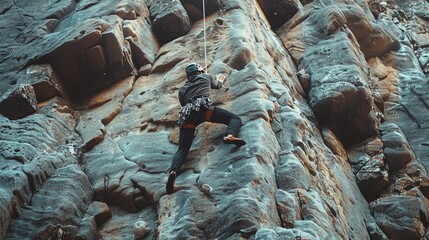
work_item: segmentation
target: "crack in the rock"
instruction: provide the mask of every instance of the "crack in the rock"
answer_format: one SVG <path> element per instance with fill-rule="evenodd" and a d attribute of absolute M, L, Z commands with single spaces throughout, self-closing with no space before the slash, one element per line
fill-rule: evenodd
<path fill-rule="evenodd" d="M 407 106 L 402 103 L 399 103 L 400 106 L 402 106 L 402 108 L 396 108 L 397 110 L 402 111 L 408 115 L 411 119 L 412 121 L 416 123 L 419 129 L 422 129 L 422 127 L 417 118 L 417 117 L 412 114 L 408 108 Z"/>
<path fill-rule="evenodd" d="M 17 4 L 16 1 L 17 0 L 13 0 L 13 3 L 16 8 L 17 8 L 17 12 L 21 22 L 22 22 L 25 27 L 27 27 L 27 25 L 24 20 L 21 14 L 18 9 L 20 9 Z"/>
<path fill-rule="evenodd" d="M 409 88 L 414 95 L 425 105 L 425 107 L 429 109 L 429 102 L 428 104 L 424 98 L 422 98 L 421 94 L 417 93 L 416 89 L 414 88 L 416 87 L 411 87 Z"/>
<path fill-rule="evenodd" d="M 356 170 L 355 176 L 356 174 L 361 172 L 362 168 L 366 166 L 368 162 L 370 162 L 375 157 L 379 154 L 383 153 L 383 150 L 381 150 L 379 151 L 372 156 L 366 161 L 362 164 L 362 167 L 361 165 L 357 171 Z"/>

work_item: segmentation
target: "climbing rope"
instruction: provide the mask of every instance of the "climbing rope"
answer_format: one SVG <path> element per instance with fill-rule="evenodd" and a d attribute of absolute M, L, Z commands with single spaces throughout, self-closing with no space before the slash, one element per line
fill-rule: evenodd
<path fill-rule="evenodd" d="M 206 16 L 205 11 L 205 0 L 202 0 L 203 12 L 203 26 L 204 30 L 203 28 L 204 34 L 204 56 L 205 70 L 207 73 L 207 50 L 206 33 L 206 27 L 205 14 Z"/>

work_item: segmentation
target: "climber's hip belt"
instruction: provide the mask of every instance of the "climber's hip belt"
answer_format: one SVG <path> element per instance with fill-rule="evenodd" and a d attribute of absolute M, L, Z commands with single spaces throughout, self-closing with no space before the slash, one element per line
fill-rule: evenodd
<path fill-rule="evenodd" d="M 213 110 L 214 108 L 212 100 L 209 97 L 205 96 L 200 96 L 190 99 L 187 104 L 180 109 L 179 114 L 179 118 L 178 123 L 181 128 L 185 123 L 186 119 L 188 118 L 192 111 L 200 112 L 200 109 L 204 109 Z"/>

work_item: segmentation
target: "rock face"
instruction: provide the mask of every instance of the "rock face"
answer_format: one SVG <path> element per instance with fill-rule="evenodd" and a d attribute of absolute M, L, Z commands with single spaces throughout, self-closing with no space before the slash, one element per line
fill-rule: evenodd
<path fill-rule="evenodd" d="M 237 0 L 181 1 L 148 0 L 92 1 L 22 1 L 6 0 L 0 2 L 0 27 L 3 31 L 0 56 L 0 239 L 353 239 L 426 239 L 429 235 L 429 142 L 428 79 L 429 27 L 425 1 L 401 2 L 364 2 Z M 184 67 L 191 62 L 206 63 L 209 74 L 225 73 L 227 90 L 212 90 L 211 97 L 215 105 L 239 115 L 243 123 L 239 134 L 248 144 L 239 148 L 222 144 L 223 124 L 204 123 L 197 128 L 188 159 L 176 181 L 175 193 L 168 195 L 165 189 L 168 167 L 177 148 L 179 129 L 176 123 L 180 107 L 176 93 L 185 80 Z"/>

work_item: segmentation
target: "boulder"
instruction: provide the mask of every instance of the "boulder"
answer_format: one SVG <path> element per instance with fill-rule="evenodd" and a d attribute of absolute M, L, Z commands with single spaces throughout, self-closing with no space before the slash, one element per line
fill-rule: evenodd
<path fill-rule="evenodd" d="M 37 103 L 36 95 L 34 89 L 31 85 L 25 84 L 21 84 L 23 85 L 18 85 L 12 88 L 1 97 L 0 102 L 0 114 L 12 120 L 19 119 L 27 116 L 36 112 L 38 108 Z"/>
<path fill-rule="evenodd" d="M 384 146 L 384 154 L 386 158 L 386 162 L 389 167 L 390 171 L 397 171 L 403 168 L 409 162 L 416 159 L 415 155 L 410 146 L 407 139 L 400 128 L 392 122 L 386 122 L 381 125 L 381 138 L 383 142 Z"/>
<path fill-rule="evenodd" d="M 353 51 L 356 47 L 349 39 L 345 33 L 339 32 L 326 39 L 321 41 L 316 47 L 311 47 L 304 53 L 300 68 L 302 68 L 311 75 L 311 89 L 309 93 L 310 104 L 314 112 L 321 122 L 323 124 L 329 127 L 341 140 L 345 146 L 357 143 L 369 137 L 374 136 L 378 133 L 378 121 L 373 110 L 373 101 L 366 74 L 368 71 L 368 67 L 362 64 L 362 56 Z"/>
<path fill-rule="evenodd" d="M 347 21 L 347 25 L 350 29 L 355 37 L 357 41 L 359 41 L 366 37 L 371 33 L 373 32 L 373 27 L 369 19 L 366 17 L 364 12 L 362 8 L 356 5 L 341 5 L 343 4 L 339 5 L 339 6 L 345 17 Z"/>
<path fill-rule="evenodd" d="M 182 4 L 178 1 L 162 0 L 155 0 L 152 4 L 150 8 L 151 17 L 152 21 L 152 28 L 161 43 L 164 44 L 184 35 L 189 31 L 191 27 L 191 23 L 188 15 L 185 9 Z"/>
<path fill-rule="evenodd" d="M 93 216 L 97 224 L 97 226 L 100 226 L 105 222 L 112 217 L 112 214 L 107 204 L 102 202 L 95 201 L 91 203 L 88 208 L 86 214 L 90 216 Z"/>
<path fill-rule="evenodd" d="M 373 57 L 380 56 L 384 55 L 387 52 L 393 50 L 398 50 L 400 46 L 399 40 L 398 39 L 393 32 L 377 23 L 372 23 L 372 32 L 368 35 L 360 40 L 359 41 L 360 48 L 364 55 L 366 59 Z"/>
<path fill-rule="evenodd" d="M 378 199 L 370 204 L 371 210 L 377 223 L 389 239 L 422 239 L 426 231 L 426 228 L 428 224 L 428 210 L 429 204 L 428 200 L 423 197 L 421 193 L 417 190 L 415 195 L 392 195 Z"/>

